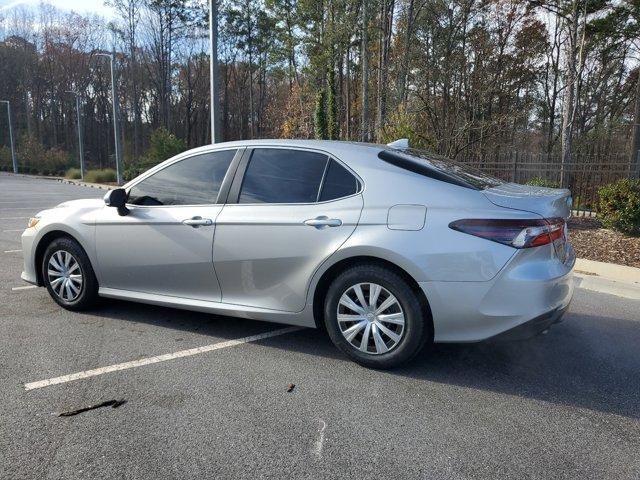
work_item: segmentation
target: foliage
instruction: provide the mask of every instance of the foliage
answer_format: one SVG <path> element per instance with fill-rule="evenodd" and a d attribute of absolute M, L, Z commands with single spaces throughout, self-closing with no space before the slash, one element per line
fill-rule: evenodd
<path fill-rule="evenodd" d="M 501 1 L 415 0 L 223 0 L 219 1 L 219 68 L 221 133 L 224 140 L 279 137 L 360 139 L 373 132 L 373 141 L 382 142 L 407 136 L 413 144 L 453 158 L 482 159 L 495 152 L 516 151 L 557 155 L 563 135 L 563 111 L 575 113 L 571 122 L 574 154 L 599 156 L 613 154 L 628 156 L 632 125 L 640 125 L 634 106 L 638 91 L 637 47 L 640 12 L 632 0 L 580 2 L 577 22 L 567 17 L 570 0 Z M 181 150 L 210 143 L 209 78 L 207 2 L 168 0 L 111 0 L 115 15 L 107 21 L 60 10 L 45 3 L 38 7 L 8 8 L 0 17 L 0 98 L 11 102 L 16 143 L 29 131 L 43 146 L 24 145 L 25 156 L 18 155 L 19 164 L 31 172 L 60 170 L 64 155 L 52 153 L 45 168 L 45 152 L 53 146 L 71 154 L 70 166 L 77 166 L 76 104 L 67 92 L 71 88 L 82 93 L 80 99 L 86 163 L 92 167 L 113 166 L 113 124 L 108 61 L 95 59 L 93 53 L 104 48 L 104 38 L 113 39 L 118 73 L 117 91 L 121 108 L 120 123 L 127 160 L 124 175 L 130 177 Z M 171 131 L 184 144 L 169 153 L 149 146 L 151 134 L 162 128 L 166 138 Z M 5 107 L 0 105 L 0 145 L 7 145 Z M 580 45 L 571 42 L 571 32 L 577 33 Z M 569 59 L 578 60 L 570 73 Z"/>
<path fill-rule="evenodd" d="M 623 179 L 605 186 L 599 189 L 599 207 L 598 214 L 605 226 L 612 228 L 631 235 L 640 235 L 640 179 Z"/>
<path fill-rule="evenodd" d="M 65 174 L 65 178 L 70 179 L 81 179 L 81 170 L 78 168 L 71 168 L 67 170 Z"/>
<path fill-rule="evenodd" d="M 72 161 L 67 152 L 59 148 L 53 148 L 46 150 L 42 145 L 34 136 L 24 135 L 21 139 L 17 151 L 19 167 L 19 171 L 25 173 L 45 175 L 61 175 L 71 166 Z"/>
<path fill-rule="evenodd" d="M 0 171 L 11 171 L 13 167 L 12 166 L 12 160 L 11 151 L 9 147 L 4 146 L 0 146 Z"/>
<path fill-rule="evenodd" d="M 433 150 L 435 146 L 435 141 L 422 137 L 417 131 L 419 124 L 416 114 L 408 113 L 406 109 L 401 107 L 391 115 L 388 123 L 383 127 L 379 133 L 380 143 L 389 143 L 403 138 L 407 138 L 411 148 L 420 148 Z"/>
<path fill-rule="evenodd" d="M 328 139 L 335 140 L 339 139 L 340 128 L 337 110 L 336 88 L 335 85 L 334 72 L 330 71 L 328 75 L 327 96 L 326 101 L 327 123 L 327 129 Z"/>
<path fill-rule="evenodd" d="M 150 168 L 186 150 L 185 142 L 178 138 L 166 129 L 162 127 L 152 132 L 150 139 L 150 145 L 147 151 L 138 161 L 132 160 L 126 161 L 123 176 L 124 180 L 128 181 L 136 177 Z"/>
<path fill-rule="evenodd" d="M 85 173 L 85 181 L 89 183 L 112 183 L 116 182 L 116 171 L 113 169 L 107 169 L 99 170 L 90 170 Z"/>
<path fill-rule="evenodd" d="M 324 88 L 321 88 L 317 90 L 314 117 L 314 130 L 316 139 L 328 139 L 328 134 L 327 116 L 326 107 L 326 92 Z"/>
<path fill-rule="evenodd" d="M 39 172 L 45 175 L 58 175 L 64 173 L 69 167 L 72 162 L 70 157 L 67 152 L 59 148 L 52 148 L 46 151 L 45 150 L 43 167 Z"/>
<path fill-rule="evenodd" d="M 152 132 L 150 138 L 150 146 L 143 158 L 144 163 L 150 165 L 155 165 L 176 155 L 186 150 L 186 147 L 184 141 L 163 127 L 161 127 Z"/>
<path fill-rule="evenodd" d="M 541 177 L 534 177 L 526 182 L 526 185 L 542 187 L 553 188 L 560 188 L 559 182 Z"/>

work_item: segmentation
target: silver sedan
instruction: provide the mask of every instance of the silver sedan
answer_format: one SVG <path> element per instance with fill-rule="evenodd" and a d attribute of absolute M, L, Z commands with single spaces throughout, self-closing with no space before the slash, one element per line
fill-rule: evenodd
<path fill-rule="evenodd" d="M 56 303 L 72 311 L 90 308 L 100 296 L 309 327 L 324 325 L 336 346 L 354 360 L 368 367 L 389 368 L 409 360 L 426 344 L 434 342 L 476 342 L 493 337 L 522 338 L 544 331 L 563 316 L 573 294 L 571 275 L 576 256 L 567 240 L 566 222 L 571 208 L 570 191 L 508 184 L 451 161 L 401 144 L 377 145 L 325 141 L 261 140 L 218 144 L 191 150 L 168 160 L 98 200 L 74 200 L 36 214 L 22 236 L 25 281 L 46 287 Z"/>

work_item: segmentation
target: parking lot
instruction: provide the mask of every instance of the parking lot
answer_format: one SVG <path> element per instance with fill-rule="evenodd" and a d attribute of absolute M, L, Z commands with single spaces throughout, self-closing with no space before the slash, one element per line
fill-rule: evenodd
<path fill-rule="evenodd" d="M 0 478 L 285 478 L 471 478 L 640 478 L 640 301 L 578 289 L 565 321 L 541 336 L 525 342 L 435 346 L 404 368 L 386 372 L 363 369 L 340 354 L 322 331 L 308 329 L 286 330 L 280 325 L 110 300 L 92 312 L 72 313 L 58 307 L 43 288 L 23 288 L 20 236 L 30 214 L 70 199 L 102 196 L 105 191 L 46 180 L 0 173 L 0 383 Z M 112 400 L 125 400 L 118 408 L 105 406 L 67 417 L 59 414 Z"/>

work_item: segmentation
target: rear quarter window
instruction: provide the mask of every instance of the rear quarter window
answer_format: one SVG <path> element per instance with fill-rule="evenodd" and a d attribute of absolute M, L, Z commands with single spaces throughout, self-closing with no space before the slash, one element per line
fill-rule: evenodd
<path fill-rule="evenodd" d="M 357 193 L 359 189 L 359 183 L 355 176 L 339 163 L 334 160 L 331 160 L 326 172 L 319 201 L 327 201 L 346 197 Z"/>

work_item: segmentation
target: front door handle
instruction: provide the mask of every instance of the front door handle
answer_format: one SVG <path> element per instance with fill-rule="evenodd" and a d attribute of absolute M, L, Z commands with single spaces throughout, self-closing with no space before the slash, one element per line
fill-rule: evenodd
<path fill-rule="evenodd" d="M 189 219 L 183 220 L 183 224 L 191 226 L 194 228 L 197 228 L 201 226 L 209 226 L 213 224 L 213 219 L 203 218 L 199 216 L 196 216 Z"/>
<path fill-rule="evenodd" d="M 311 226 L 320 229 L 327 227 L 338 227 L 342 225 L 342 221 L 339 219 L 331 219 L 326 216 L 320 216 L 313 219 L 309 219 L 304 221 L 305 225 Z"/>

